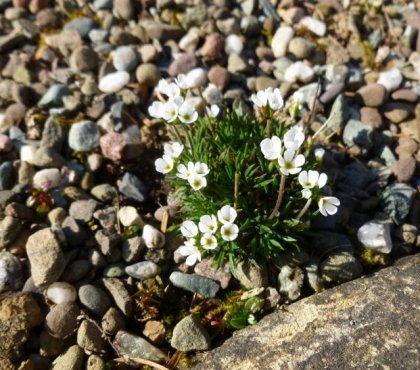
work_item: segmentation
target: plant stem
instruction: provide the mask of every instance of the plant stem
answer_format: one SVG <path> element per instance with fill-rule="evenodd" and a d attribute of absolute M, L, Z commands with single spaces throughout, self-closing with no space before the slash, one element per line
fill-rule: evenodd
<path fill-rule="evenodd" d="M 240 176 L 238 172 L 235 173 L 234 184 L 234 207 L 236 210 L 238 206 L 239 196 L 239 184 Z"/>
<path fill-rule="evenodd" d="M 301 216 L 302 218 L 305 213 L 306 213 L 310 206 L 312 202 L 312 198 L 309 198 L 300 212 L 296 218 L 298 220 L 300 220 Z"/>
<path fill-rule="evenodd" d="M 282 174 L 281 173 L 281 178 L 279 188 L 275 206 L 273 210 L 268 218 L 270 220 L 274 218 L 278 212 L 280 208 L 283 198 L 285 189 L 286 175 Z"/>
<path fill-rule="evenodd" d="M 175 125 L 171 125 L 170 127 L 173 128 L 174 133 L 178 141 L 182 144 L 183 144 L 183 141 L 179 132 Z"/>
<path fill-rule="evenodd" d="M 272 120 L 269 118 L 267 118 L 266 131 L 266 136 L 267 138 L 271 138 L 272 134 Z"/>

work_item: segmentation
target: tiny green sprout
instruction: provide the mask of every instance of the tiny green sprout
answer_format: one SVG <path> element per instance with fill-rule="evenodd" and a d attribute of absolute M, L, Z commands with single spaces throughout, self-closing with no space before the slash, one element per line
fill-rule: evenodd
<path fill-rule="evenodd" d="M 187 265 L 193 266 L 205 257 L 212 257 L 216 268 L 228 261 L 234 274 L 238 262 L 266 263 L 282 256 L 285 251 L 298 251 L 307 247 L 306 236 L 310 235 L 308 221 L 318 213 L 324 216 L 336 214 L 340 200 L 325 191 L 328 180 L 327 175 L 318 171 L 322 162 L 323 148 L 313 149 L 311 137 L 307 136 L 302 125 L 286 125 L 284 111 L 289 111 L 292 120 L 301 115 L 303 97 L 296 93 L 292 98 L 290 105 L 285 107 L 280 90 L 269 88 L 252 95 L 250 99 L 254 105 L 255 113 L 241 114 L 234 111 L 222 111 L 216 104 L 206 108 L 206 114 L 201 118 L 195 105 L 196 98 L 190 88 L 190 82 L 186 76 L 180 75 L 173 81 L 161 80 L 156 88 L 159 99 L 150 105 L 149 112 L 152 117 L 165 121 L 172 141 L 164 145 L 164 154 L 155 162 L 156 170 L 164 175 L 168 184 L 180 205 L 179 218 L 171 228 L 181 233 L 185 243 L 178 248 L 179 254 L 184 257 Z M 231 315 L 231 326 L 239 327 L 255 320 L 249 314 L 256 314 L 243 306 L 240 312 Z"/>

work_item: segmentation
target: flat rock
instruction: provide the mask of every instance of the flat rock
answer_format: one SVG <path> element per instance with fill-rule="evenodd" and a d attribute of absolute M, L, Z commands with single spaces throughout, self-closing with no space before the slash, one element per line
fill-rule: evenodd
<path fill-rule="evenodd" d="M 403 258 L 395 266 L 384 269 L 372 276 L 350 282 L 299 301 L 287 307 L 287 313 L 279 311 L 263 318 L 258 324 L 246 328 L 237 333 L 220 347 L 203 355 L 197 365 L 191 368 L 195 370 L 219 370 L 294 369 L 366 369 L 375 364 L 385 364 L 392 369 L 414 369 L 420 367 L 418 340 L 420 329 L 417 324 L 419 315 L 413 311 L 419 300 L 420 278 L 420 255 Z M 391 344 L 384 348 L 384 342 Z M 350 347 L 349 343 L 359 343 Z"/>
<path fill-rule="evenodd" d="M 176 271 L 171 274 L 169 278 L 173 285 L 191 292 L 200 294 L 207 298 L 213 298 L 217 293 L 219 289 L 219 285 L 214 281 L 210 279 L 200 276 L 192 274 L 187 274 Z"/>
<path fill-rule="evenodd" d="M 105 287 L 113 298 L 115 303 L 119 309 L 123 312 L 125 316 L 130 316 L 133 308 L 133 303 L 131 298 L 129 294 L 122 281 L 116 278 L 103 278 L 102 281 Z"/>

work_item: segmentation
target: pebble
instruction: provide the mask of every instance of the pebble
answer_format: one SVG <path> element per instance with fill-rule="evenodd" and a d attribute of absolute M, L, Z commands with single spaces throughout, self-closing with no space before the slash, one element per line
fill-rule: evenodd
<path fill-rule="evenodd" d="M 63 84 L 53 84 L 42 97 L 39 101 L 38 104 L 39 107 L 44 108 L 61 107 L 63 104 L 63 97 L 71 94 L 69 89 L 67 85 Z"/>
<path fill-rule="evenodd" d="M 161 78 L 161 75 L 159 70 L 156 66 L 155 64 L 149 63 L 146 63 L 139 65 L 136 70 L 136 78 L 139 83 L 143 84 L 152 88 L 156 86 Z"/>
<path fill-rule="evenodd" d="M 330 255 L 320 266 L 320 273 L 322 278 L 326 283 L 341 284 L 341 283 L 355 279 L 359 277 L 363 274 L 363 268 L 360 262 L 351 254 L 347 252 L 341 252 Z"/>
<path fill-rule="evenodd" d="M 137 226 L 143 226 L 143 221 L 136 208 L 131 206 L 124 206 L 119 209 L 117 214 L 119 220 L 124 227 Z"/>
<path fill-rule="evenodd" d="M 244 46 L 243 43 L 242 38 L 235 34 L 231 34 L 226 37 L 225 41 L 225 45 L 224 49 L 226 54 L 233 54 L 231 53 L 241 54 L 242 51 Z"/>
<path fill-rule="evenodd" d="M 124 195 L 129 198 L 133 199 L 139 202 L 143 202 L 146 198 L 147 195 L 145 193 L 146 188 L 142 181 L 136 176 L 130 172 L 126 172 L 123 177 L 121 182 L 119 186 L 119 191 Z M 93 193 L 93 188 L 92 191 Z"/>
<path fill-rule="evenodd" d="M 145 247 L 143 239 L 140 237 L 132 237 L 134 238 L 125 239 L 123 242 L 121 249 L 121 253 L 123 260 L 129 263 L 137 262 L 140 258 L 140 257 L 143 252 Z"/>
<path fill-rule="evenodd" d="M 103 278 L 102 281 L 105 287 L 109 292 L 118 308 L 122 311 L 124 315 L 128 317 L 132 314 L 133 304 L 131 297 L 121 280 L 114 278 Z"/>
<path fill-rule="evenodd" d="M 176 272 L 172 272 L 169 278 L 173 285 L 191 292 L 200 294 L 206 298 L 211 298 L 215 297 L 220 287 L 216 282 L 210 279 L 200 276 L 193 274 L 187 274 L 175 271 Z"/>
<path fill-rule="evenodd" d="M 52 337 L 63 339 L 68 337 L 74 333 L 76 329 L 77 325 L 77 319 L 80 313 L 79 307 L 73 302 L 57 304 L 51 307 L 50 310 L 45 319 L 45 326 L 49 333 Z"/>
<path fill-rule="evenodd" d="M 77 298 L 77 294 L 76 290 L 73 285 L 66 282 L 57 282 L 50 284 L 46 291 L 46 295 L 49 300 L 55 304 L 59 304 L 75 302 Z"/>
<path fill-rule="evenodd" d="M 273 287 L 268 287 L 266 288 L 265 288 L 262 296 L 263 296 L 265 302 L 264 309 L 265 311 L 269 311 L 275 309 L 279 303 L 281 299 L 279 292 Z"/>
<path fill-rule="evenodd" d="M 219 282 L 222 289 L 226 289 L 228 286 L 231 279 L 231 275 L 229 267 L 227 263 L 222 266 L 218 269 L 213 266 L 214 261 L 212 257 L 206 258 L 201 261 L 194 266 L 194 270 L 195 274 L 206 277 L 215 281 Z"/>
<path fill-rule="evenodd" d="M 93 150 L 99 146 L 99 140 L 100 134 L 96 123 L 88 120 L 75 123 L 71 126 L 69 133 L 69 140 L 68 138 L 70 148 L 76 151 L 87 152 Z"/>
<path fill-rule="evenodd" d="M 152 249 L 159 249 L 164 247 L 165 243 L 165 235 L 162 233 L 157 229 L 150 225 L 146 224 L 143 228 L 142 237 L 147 248 Z"/>
<path fill-rule="evenodd" d="M 409 182 L 413 176 L 416 170 L 417 161 L 412 157 L 410 156 L 404 156 L 398 160 L 389 167 L 392 172 L 396 177 L 399 182 Z"/>
<path fill-rule="evenodd" d="M 314 77 L 314 72 L 312 68 L 306 64 L 299 61 L 292 64 L 285 70 L 284 75 L 284 79 L 286 82 L 293 83 L 299 81 L 305 84 L 309 83 Z"/>
<path fill-rule="evenodd" d="M 386 93 L 387 91 L 384 86 L 376 83 L 372 83 L 362 87 L 357 91 L 356 96 L 359 100 L 360 104 L 370 107 L 377 107 L 381 106 L 384 102 L 386 98 Z"/>
<path fill-rule="evenodd" d="M 106 75 L 100 79 L 98 87 L 102 92 L 107 93 L 115 93 L 119 91 L 125 87 L 128 83 L 130 79 L 130 75 L 125 71 L 116 71 L 118 72 L 111 73 Z"/>
<path fill-rule="evenodd" d="M 371 125 L 373 128 L 377 129 L 381 127 L 383 123 L 383 120 L 381 115 L 377 109 L 376 108 L 368 107 L 362 107 L 360 110 L 360 120 L 362 123 Z"/>
<path fill-rule="evenodd" d="M 72 202 L 69 209 L 69 215 L 77 221 L 82 222 L 80 223 L 85 223 L 89 222 L 92 218 L 95 211 L 99 204 L 93 199 L 88 200 L 80 200 Z"/>
<path fill-rule="evenodd" d="M 37 286 L 48 285 L 56 281 L 64 270 L 65 264 L 65 260 L 59 241 L 51 229 L 47 228 L 36 232 L 29 237 L 26 244 L 26 250 L 31 267 L 31 274 L 35 285 Z"/>
<path fill-rule="evenodd" d="M 409 212 L 414 198 L 415 190 L 411 187 L 403 183 L 394 183 L 387 186 L 383 191 L 380 196 L 381 200 L 381 205 L 384 212 L 398 224 L 402 223 L 407 216 Z"/>
<path fill-rule="evenodd" d="M 101 332 L 97 326 L 90 321 L 86 320 L 83 320 L 80 325 L 77 332 L 77 344 L 86 351 L 96 353 L 105 353 L 106 348 L 107 344 L 106 340 L 102 337 Z"/>
<path fill-rule="evenodd" d="M 408 224 L 409 223 L 404 223 L 396 228 L 395 231 L 394 235 L 399 239 L 411 245 L 415 244 L 417 239 L 418 232 L 418 228 L 414 225 Z"/>
<path fill-rule="evenodd" d="M 161 343 L 164 339 L 165 338 L 166 330 L 164 325 L 162 322 L 153 320 L 148 320 L 150 321 L 147 321 L 142 332 L 145 337 L 150 340 L 153 344 L 157 344 Z"/>
<path fill-rule="evenodd" d="M 115 197 L 117 196 L 117 192 L 116 188 L 109 184 L 106 183 L 95 186 L 90 191 L 92 195 L 93 196 L 100 201 L 105 202 L 112 202 Z"/>
<path fill-rule="evenodd" d="M 100 356 L 93 354 L 89 356 L 86 365 L 86 370 L 104 370 L 106 369 L 106 365 L 105 360 L 103 360 Z"/>
<path fill-rule="evenodd" d="M 241 56 L 237 54 L 230 54 L 228 58 L 228 64 L 227 69 L 231 74 L 244 73 L 248 72 L 249 68 L 249 66 L 246 60 Z"/>
<path fill-rule="evenodd" d="M 113 13 L 117 18 L 125 20 L 130 20 L 134 18 L 135 13 L 134 4 L 129 0 L 114 0 L 113 3 Z"/>
<path fill-rule="evenodd" d="M 5 216 L 0 222 L 0 250 L 1 250 L 8 246 L 15 241 L 19 234 L 22 228 L 22 226 L 19 220 L 15 218 L 9 216 Z M 10 196 L 4 203 L 11 203 L 13 195 L 8 195 L 6 192 L 5 197 Z"/>
<path fill-rule="evenodd" d="M 95 286 L 90 284 L 85 284 L 87 285 L 82 285 L 79 289 L 78 293 L 81 304 L 96 315 L 99 316 L 103 316 L 111 306 L 111 301 L 105 291 Z"/>
<path fill-rule="evenodd" d="M 209 334 L 207 332 L 200 322 L 200 318 L 196 315 L 188 315 L 176 324 L 173 330 L 171 341 L 171 347 L 183 352 L 187 352 L 195 350 L 206 350 L 210 349 L 211 343 Z"/>
<path fill-rule="evenodd" d="M 414 139 L 410 137 L 400 136 L 398 139 L 398 145 L 395 150 L 395 151 L 399 156 L 400 158 L 406 156 L 410 156 L 414 154 L 418 151 L 419 147 L 419 145 Z"/>
<path fill-rule="evenodd" d="M 199 88 L 204 87 L 207 83 L 207 72 L 205 69 L 201 68 L 195 68 L 193 69 L 187 73 L 186 78 L 189 88 Z"/>
<path fill-rule="evenodd" d="M 114 66 L 117 71 L 124 71 L 129 72 L 133 70 L 137 67 L 139 61 L 137 54 L 133 48 L 129 46 L 119 46 L 112 54 L 112 61 Z"/>
<path fill-rule="evenodd" d="M 113 132 L 109 132 L 111 133 L 107 133 L 100 138 L 100 145 L 102 154 L 104 157 L 116 162 L 123 160 L 124 150 L 127 146 L 127 142 L 124 137 L 124 136 L 119 133 Z"/>
<path fill-rule="evenodd" d="M 13 186 L 13 166 L 11 161 L 6 161 L 0 164 L 0 190 L 10 190 Z"/>
<path fill-rule="evenodd" d="M 83 47 L 76 48 L 72 53 L 70 57 L 69 62 L 70 67 L 74 73 L 85 73 L 93 70 L 97 67 L 98 63 L 98 56 L 94 50 L 85 46 L 81 46 Z"/>
<path fill-rule="evenodd" d="M 127 356 L 133 358 L 140 358 L 160 363 L 163 363 L 167 361 L 167 356 L 161 350 L 154 346 L 146 340 L 140 337 L 130 333 L 120 330 L 116 335 L 113 342 L 113 346 L 117 352 L 121 356 Z"/>
<path fill-rule="evenodd" d="M 101 229 L 103 230 L 98 230 L 95 234 L 95 239 L 97 242 L 101 251 L 104 255 L 109 255 L 120 245 L 121 239 L 121 235 L 117 234 L 115 230 L 111 230 Z"/>
<path fill-rule="evenodd" d="M 84 357 L 84 350 L 77 345 L 74 345 L 69 347 L 66 351 L 55 359 L 51 367 L 51 370 L 57 370 L 68 369 L 81 370 L 83 365 Z"/>
<path fill-rule="evenodd" d="M 139 280 L 143 280 L 150 279 L 155 277 L 161 273 L 161 270 L 159 266 L 154 263 L 150 261 L 142 261 L 144 262 L 139 262 L 133 265 L 128 265 L 125 269 L 126 274 L 134 278 Z"/>
<path fill-rule="evenodd" d="M 400 123 L 407 119 L 412 113 L 413 109 L 414 108 L 410 105 L 405 103 L 397 102 L 391 102 L 387 104 L 386 105 L 384 109 L 384 116 L 389 120 L 394 123 Z"/>
<path fill-rule="evenodd" d="M 110 307 L 107 311 L 103 316 L 101 323 L 101 326 L 104 332 L 109 335 L 114 335 L 120 330 L 124 329 L 125 327 L 125 319 L 124 317 L 118 309 L 114 307 Z"/>
<path fill-rule="evenodd" d="M 396 90 L 401 84 L 403 80 L 403 77 L 401 73 L 398 68 L 394 68 L 381 72 L 380 71 L 379 78 L 377 82 L 377 83 L 385 87 L 388 92 L 390 92 Z"/>
<path fill-rule="evenodd" d="M 268 286 L 268 280 L 267 269 L 263 266 L 258 266 L 249 262 L 245 262 L 243 261 L 238 264 L 236 272 L 237 278 L 243 287 L 244 286 L 247 290 L 255 288 L 264 287 Z"/>
<path fill-rule="evenodd" d="M 303 27 L 307 29 L 316 35 L 322 37 L 325 35 L 327 29 L 325 23 L 319 20 L 309 16 L 306 16 L 299 20 L 299 27 Z"/>
<path fill-rule="evenodd" d="M 288 46 L 289 52 L 293 54 L 299 59 L 305 59 L 309 57 L 315 48 L 315 45 L 311 42 L 302 37 L 294 37 L 290 42 Z"/>
<path fill-rule="evenodd" d="M 214 65 L 209 69 L 208 74 L 208 78 L 209 82 L 213 84 L 220 89 L 223 90 L 228 86 L 230 80 L 230 76 L 228 70 L 225 68 L 219 65 Z"/>
<path fill-rule="evenodd" d="M 367 124 L 365 124 L 359 121 L 354 119 L 350 119 L 345 126 L 342 137 L 343 141 L 347 146 L 358 145 L 363 148 L 367 149 L 371 148 L 373 144 L 372 139 L 373 127 Z"/>
<path fill-rule="evenodd" d="M 104 277 L 115 278 L 123 277 L 125 274 L 125 269 L 124 271 L 125 265 L 122 263 L 112 263 L 105 267 L 103 271 L 103 275 Z M 120 259 L 120 251 L 118 250 L 112 250 L 111 252 L 111 256 L 108 256 L 108 262 L 113 262 Z"/>
<path fill-rule="evenodd" d="M 168 72 L 169 76 L 174 77 L 178 76 L 180 74 L 184 74 L 188 73 L 192 69 L 197 67 L 198 63 L 197 57 L 192 53 L 186 53 L 178 56 L 170 65 L 168 69 Z"/>
<path fill-rule="evenodd" d="M 0 293 L 7 291 L 13 291 L 17 290 L 21 288 L 23 284 L 23 280 L 22 269 L 19 259 L 11 253 L 7 251 L 2 251 L 0 254 Z"/>
<path fill-rule="evenodd" d="M 289 300 L 293 301 L 298 299 L 301 294 L 301 289 L 303 284 L 304 278 L 304 274 L 302 270 L 298 267 L 293 267 L 286 265 L 282 266 L 278 276 L 279 291 L 281 295 L 282 295 Z"/>
<path fill-rule="evenodd" d="M 280 57 L 285 56 L 288 46 L 289 42 L 290 42 L 294 35 L 294 31 L 292 27 L 286 26 L 280 26 L 276 31 L 272 38 L 271 47 L 275 58 L 279 58 Z"/>
<path fill-rule="evenodd" d="M 11 151 L 13 147 L 13 142 L 9 137 L 9 136 L 2 134 L 0 134 L 0 153 L 7 153 Z"/>
<path fill-rule="evenodd" d="M 418 101 L 418 95 L 413 90 L 407 89 L 400 89 L 395 91 L 391 94 L 391 98 L 394 100 L 398 101 L 402 101 L 414 103 Z"/>
<path fill-rule="evenodd" d="M 153 62 L 157 59 L 158 55 L 158 53 L 156 49 L 153 45 L 149 44 L 145 44 L 140 47 L 138 51 L 143 62 L 144 63 L 148 63 Z"/>

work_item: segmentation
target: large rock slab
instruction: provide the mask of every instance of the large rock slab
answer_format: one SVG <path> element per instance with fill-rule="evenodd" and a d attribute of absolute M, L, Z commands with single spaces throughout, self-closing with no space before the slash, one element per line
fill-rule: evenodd
<path fill-rule="evenodd" d="M 395 266 L 384 269 L 373 275 L 350 282 L 304 299 L 289 306 L 283 311 L 276 312 L 267 316 L 256 325 L 240 331 L 218 348 L 203 355 L 199 362 L 193 369 L 197 370 L 298 369 L 366 369 L 371 368 L 410 369 L 420 368 L 420 348 L 417 341 L 420 336 L 420 255 L 406 257 L 397 262 Z"/>

